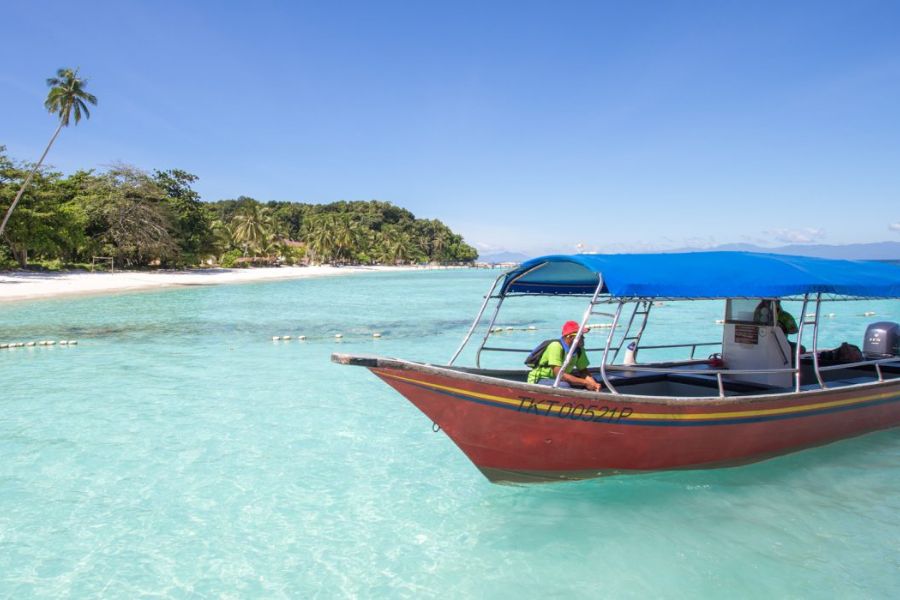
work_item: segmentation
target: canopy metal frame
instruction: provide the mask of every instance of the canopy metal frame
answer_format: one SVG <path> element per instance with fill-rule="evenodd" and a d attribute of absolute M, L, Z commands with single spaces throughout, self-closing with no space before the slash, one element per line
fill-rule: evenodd
<path fill-rule="evenodd" d="M 494 294 L 498 284 L 505 278 L 506 272 L 496 278 L 485 297 L 480 309 L 468 331 L 458 348 L 449 361 L 447 366 L 452 366 L 470 340 L 478 325 L 491 299 L 499 299 L 498 304 L 491 320 L 491 324 L 488 328 L 488 332 L 483 340 L 476 356 L 476 365 L 480 367 L 480 353 L 483 348 L 500 308 L 503 298 Z"/>
<path fill-rule="evenodd" d="M 588 321 L 592 315 L 599 314 L 596 306 L 614 304 L 616 308 L 605 342 L 599 371 L 604 385 L 612 394 L 619 394 L 610 377 L 610 371 L 669 373 L 685 373 L 683 369 L 651 367 L 636 365 L 613 365 L 626 341 L 634 341 L 637 349 L 641 348 L 640 341 L 646 327 L 653 302 L 663 300 L 673 301 L 704 300 L 759 299 L 755 296 L 728 298 L 717 297 L 703 298 L 616 297 L 601 293 L 605 283 L 601 275 L 597 274 L 598 282 L 581 319 L 576 340 L 569 348 L 564 361 L 554 380 L 553 387 L 559 387 L 563 375 L 573 359 L 575 351 L 582 342 Z M 707 369 L 704 374 L 715 375 L 720 397 L 726 397 L 723 377 L 730 375 L 781 373 L 791 373 L 795 393 L 804 392 L 801 372 L 802 342 L 805 333 L 811 330 L 812 340 L 811 354 L 813 369 L 819 389 L 828 389 L 822 371 L 869 365 L 874 366 L 878 383 L 885 379 L 880 365 L 897 360 L 892 358 L 862 361 L 855 363 L 826 366 L 819 365 L 818 352 L 818 337 L 822 302 L 873 299 L 868 297 L 848 297 L 822 293 L 764 299 L 802 302 L 802 309 L 793 356 L 793 365 L 789 368 L 759 369 Z M 458 348 L 447 364 L 452 366 L 470 341 L 483 317 L 491 300 L 496 300 L 496 305 L 475 354 L 475 366 L 481 369 L 480 358 L 483 351 L 520 352 L 531 352 L 527 349 L 499 348 L 486 346 L 505 299 L 514 296 L 545 296 L 586 297 L 586 294 L 497 293 L 497 287 L 505 277 L 505 272 L 493 281 L 477 315 Z M 614 346 L 615 337 L 625 306 L 630 303 L 634 303 L 626 328 L 618 343 Z M 715 344 L 693 343 L 681 345 L 649 346 L 645 348 L 692 347 L 691 360 L 698 346 Z M 815 307 L 811 320 L 807 311 L 811 302 Z M 631 335 L 636 317 L 640 317 L 636 333 Z M 529 271 L 519 275 L 524 277 Z M 500 288 L 509 287 L 510 283 Z"/>

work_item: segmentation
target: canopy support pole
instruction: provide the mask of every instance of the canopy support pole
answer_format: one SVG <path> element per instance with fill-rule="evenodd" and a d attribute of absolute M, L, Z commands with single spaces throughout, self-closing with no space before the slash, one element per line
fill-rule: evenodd
<path fill-rule="evenodd" d="M 801 310 L 801 317 L 798 330 L 797 339 L 797 343 L 794 354 L 794 385 L 795 393 L 799 393 L 802 384 L 801 379 L 801 368 L 800 359 L 804 327 L 807 323 L 806 318 L 806 312 L 809 300 L 809 293 L 803 295 L 803 302 Z"/>
<path fill-rule="evenodd" d="M 623 336 L 614 350 L 612 362 L 615 362 L 618 358 L 622 348 L 627 342 L 632 341 L 636 344 L 635 353 L 638 349 L 639 344 L 647 323 L 649 314 L 652 304 L 651 300 L 637 300 L 629 320 Z M 631 332 L 635 319 L 636 315 L 642 315 L 642 320 L 636 334 L 632 335 Z M 643 310 L 640 309 L 643 305 Z"/>
<path fill-rule="evenodd" d="M 814 320 L 812 352 L 814 369 L 818 381 L 821 388 L 827 388 L 821 374 L 819 367 L 817 344 L 818 338 L 818 325 L 820 316 L 821 300 L 822 293 L 820 292 L 816 294 L 816 303 Z M 798 341 L 798 353 L 799 351 L 799 339 Z"/>
<path fill-rule="evenodd" d="M 497 285 L 505 275 L 505 273 L 497 277 L 494 281 L 487 295 L 486 296 L 476 317 L 460 345 L 446 366 L 452 366 L 469 341 L 484 313 L 489 302 L 492 297 Z"/>
<path fill-rule="evenodd" d="M 607 363 L 607 359 L 612 342 L 614 334 L 618 324 L 624 304 L 624 301 L 620 301 L 616 310 L 610 330 L 606 342 L 601 363 L 601 376 L 605 385 L 609 391 L 615 394 L 618 393 L 612 385 L 609 379 L 606 368 Z"/>
<path fill-rule="evenodd" d="M 812 326 L 813 333 L 812 352 L 814 372 L 821 388 L 826 388 L 823 378 L 819 369 L 817 346 L 818 334 L 818 327 L 820 318 L 821 302 L 822 293 L 816 293 L 814 317 L 812 321 L 807 320 L 807 309 L 809 301 L 809 293 L 804 294 L 796 347 L 794 353 L 794 365 L 795 393 L 800 393 L 802 384 L 801 377 L 801 349 L 804 329 L 806 325 Z"/>
<path fill-rule="evenodd" d="M 480 361 L 480 357 L 486 343 L 492 331 L 505 297 L 506 296 L 500 295 L 497 304 L 486 330 L 475 356 L 475 364 L 477 368 L 481 368 Z"/>

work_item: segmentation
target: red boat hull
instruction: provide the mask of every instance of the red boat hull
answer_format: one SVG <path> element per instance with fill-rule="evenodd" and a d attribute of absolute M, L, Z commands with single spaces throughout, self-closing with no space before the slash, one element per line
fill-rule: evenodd
<path fill-rule="evenodd" d="M 587 478 L 620 473 L 676 469 L 734 466 L 900 424 L 900 379 L 850 388 L 788 394 L 734 398 L 651 398 L 644 396 L 598 394 L 529 386 L 437 368 L 384 367 L 380 364 L 369 368 L 432 419 L 491 481 L 544 481 Z"/>

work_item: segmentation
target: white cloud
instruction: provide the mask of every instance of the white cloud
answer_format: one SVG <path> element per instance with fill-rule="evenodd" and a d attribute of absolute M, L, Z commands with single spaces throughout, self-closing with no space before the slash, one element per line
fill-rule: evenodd
<path fill-rule="evenodd" d="M 900 222 L 895 222 L 888 226 L 891 231 L 900 232 Z"/>
<path fill-rule="evenodd" d="M 825 235 L 825 231 L 817 228 L 804 228 L 800 229 L 778 229 L 766 232 L 765 233 L 773 237 L 779 242 L 801 244 L 808 244 L 820 241 Z"/>

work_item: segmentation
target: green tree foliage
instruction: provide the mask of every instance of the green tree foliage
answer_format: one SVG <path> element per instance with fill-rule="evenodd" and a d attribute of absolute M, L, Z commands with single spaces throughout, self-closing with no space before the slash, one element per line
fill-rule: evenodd
<path fill-rule="evenodd" d="M 190 186 L 198 179 L 195 175 L 179 169 L 171 169 L 164 171 L 155 170 L 152 177 L 154 183 L 165 193 L 165 201 L 171 216 L 174 236 L 179 247 L 179 263 L 193 264 L 202 258 L 216 254 L 215 236 L 212 225 L 212 214 L 201 200 L 199 194 Z"/>
<path fill-rule="evenodd" d="M 249 253 L 257 253 L 264 252 L 266 248 L 270 246 L 274 232 L 273 222 L 270 212 L 257 203 L 243 205 L 234 215 L 231 220 L 233 231 L 233 241 L 240 245 L 246 257 Z"/>
<path fill-rule="evenodd" d="M 81 213 L 71 203 L 71 190 L 60 174 L 44 169 L 35 169 L 31 175 L 32 183 L 20 197 L 16 214 L 8 222 L 3 238 L 7 245 L 9 254 L 14 257 L 19 266 L 24 268 L 29 258 L 52 258 L 73 256 L 79 243 L 82 239 L 83 221 Z M 13 200 L 15 190 L 19 189 L 33 167 L 29 165 L 16 165 L 6 156 L 4 147 L 0 145 L 0 204 Z"/>
<path fill-rule="evenodd" d="M 420 220 L 407 210 L 382 201 L 343 201 L 322 205 L 282 202 L 261 203 L 246 196 L 206 204 L 192 187 L 198 178 L 183 170 L 171 169 L 150 174 L 126 165 L 118 165 L 100 174 L 84 170 L 65 177 L 46 168 L 37 169 L 0 241 L 0 269 L 12 259 L 23 268 L 31 261 L 59 261 L 67 264 L 90 263 L 92 256 L 114 256 L 118 267 L 188 266 L 201 264 L 207 258 L 235 265 L 284 263 L 389 264 L 469 262 L 477 259 L 477 252 L 439 220 Z M 33 166 L 17 163 L 8 157 L 4 147 L 0 145 L 0 205 L 12 200 Z"/>
<path fill-rule="evenodd" d="M 103 254 L 113 256 L 119 266 L 145 266 L 154 263 L 164 265 L 177 260 L 179 253 L 179 244 L 174 234 L 176 227 L 165 193 L 147 173 L 126 165 L 118 165 L 101 176 L 88 181 L 77 199 L 84 208 L 93 240 Z"/>

